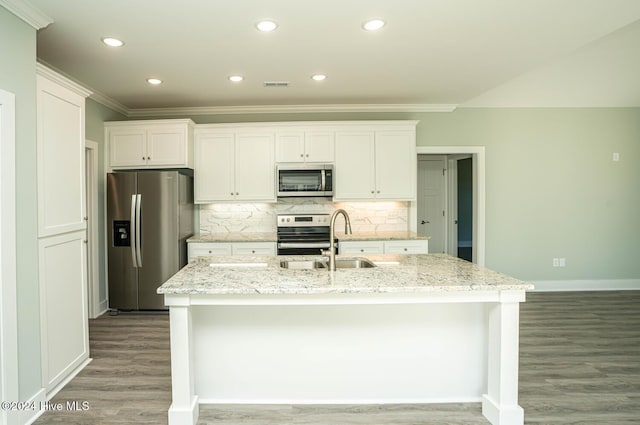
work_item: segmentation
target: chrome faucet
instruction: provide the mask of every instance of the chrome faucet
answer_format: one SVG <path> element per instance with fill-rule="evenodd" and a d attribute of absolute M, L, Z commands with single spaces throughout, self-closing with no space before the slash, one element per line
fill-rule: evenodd
<path fill-rule="evenodd" d="M 336 209 L 333 213 L 330 219 L 330 246 L 328 251 L 322 252 L 329 255 L 329 271 L 335 271 L 336 269 L 335 254 L 336 256 L 335 241 L 335 222 L 338 215 L 341 214 L 345 217 L 345 234 L 352 234 L 350 219 L 348 213 L 343 209 Z"/>

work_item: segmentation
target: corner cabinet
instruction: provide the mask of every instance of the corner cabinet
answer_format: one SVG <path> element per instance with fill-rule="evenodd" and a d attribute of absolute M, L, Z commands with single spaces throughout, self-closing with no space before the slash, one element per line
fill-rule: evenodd
<path fill-rule="evenodd" d="M 38 63 L 36 67 L 37 99 L 37 117 L 38 235 L 38 266 L 40 297 L 41 358 L 42 385 L 48 395 L 53 394 L 89 361 L 88 317 L 87 306 L 87 279 L 85 197 L 85 99 L 90 92 Z"/>
<path fill-rule="evenodd" d="M 225 201 L 249 201 L 276 202 L 275 189 L 274 132 L 266 130 L 261 131 L 230 128 L 219 129 L 203 126 L 196 130 L 195 137 L 195 164 L 194 169 L 195 203 L 207 203 Z"/>
<path fill-rule="evenodd" d="M 176 119 L 174 120 L 148 120 L 105 123 L 105 138 L 108 142 L 109 162 L 109 167 L 113 169 L 176 168 L 193 168 L 193 137 L 194 123 L 189 119 Z"/>
<path fill-rule="evenodd" d="M 402 128 L 398 125 L 391 129 L 349 130 L 337 132 L 335 140 L 335 173 L 336 183 L 334 200 L 391 200 L 414 201 L 416 197 L 416 174 L 417 166 L 415 124 L 408 124 Z"/>

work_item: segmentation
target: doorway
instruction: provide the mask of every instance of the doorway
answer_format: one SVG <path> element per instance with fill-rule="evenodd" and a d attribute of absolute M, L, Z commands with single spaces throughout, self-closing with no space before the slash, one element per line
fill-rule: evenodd
<path fill-rule="evenodd" d="M 90 319 L 98 317 L 102 312 L 100 306 L 98 259 L 98 202 L 97 198 L 98 186 L 98 143 L 90 140 L 85 140 L 85 189 L 86 215 L 85 219 L 87 224 L 86 232 L 87 236 L 87 278 L 88 316 Z"/>
<path fill-rule="evenodd" d="M 448 146 L 428 147 L 418 146 L 416 150 L 418 157 L 418 166 L 421 159 L 445 159 L 444 176 L 445 183 L 443 207 L 445 222 L 445 233 L 442 238 L 445 252 L 458 257 L 458 245 L 462 246 L 462 255 L 481 266 L 485 265 L 485 148 L 481 146 Z M 459 236 L 458 231 L 460 226 L 458 213 L 458 164 L 466 175 L 462 177 L 465 182 L 463 207 L 465 211 L 465 231 Z M 412 230 L 419 232 L 422 221 L 431 221 L 419 216 L 423 213 L 419 206 L 423 196 L 419 190 L 417 202 L 411 204 L 410 221 Z M 429 252 L 441 252 L 436 250 L 440 246 L 433 236 L 429 243 Z M 472 204 L 471 209 L 470 227 L 468 223 L 469 211 L 468 203 Z M 471 195 L 469 200 L 469 184 L 471 188 Z M 456 168 L 456 173 L 451 172 L 451 168 Z M 471 160 L 461 164 L 460 160 Z M 456 214 L 448 213 L 455 210 Z M 433 240 L 434 250 L 431 250 Z"/>

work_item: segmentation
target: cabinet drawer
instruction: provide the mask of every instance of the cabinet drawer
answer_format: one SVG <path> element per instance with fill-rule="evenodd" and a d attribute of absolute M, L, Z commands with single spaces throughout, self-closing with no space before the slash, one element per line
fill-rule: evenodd
<path fill-rule="evenodd" d="M 339 244 L 339 254 L 382 254 L 384 251 L 384 247 L 382 241 L 340 241 Z"/>
<path fill-rule="evenodd" d="M 424 240 L 410 240 L 388 241 L 384 241 L 384 254 L 428 254 L 428 240 Z"/>
<path fill-rule="evenodd" d="M 232 255 L 276 255 L 276 244 L 273 242 L 250 242 L 246 243 L 234 243 L 232 246 Z"/>
<path fill-rule="evenodd" d="M 191 261 L 197 257 L 201 256 L 224 255 L 232 255 L 232 247 L 231 243 L 199 243 L 188 243 L 188 253 L 189 261 Z"/>

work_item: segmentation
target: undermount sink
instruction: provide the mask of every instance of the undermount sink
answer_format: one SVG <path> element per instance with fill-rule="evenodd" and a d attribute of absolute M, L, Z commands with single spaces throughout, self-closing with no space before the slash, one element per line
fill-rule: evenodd
<path fill-rule="evenodd" d="M 314 260 L 284 260 L 280 262 L 280 267 L 290 269 L 300 269 L 304 270 L 317 269 L 323 269 L 328 270 L 328 259 L 316 259 Z M 336 260 L 336 269 L 343 269 L 347 268 L 351 269 L 356 268 L 370 268 L 375 267 L 375 263 L 363 258 L 341 258 Z"/>

